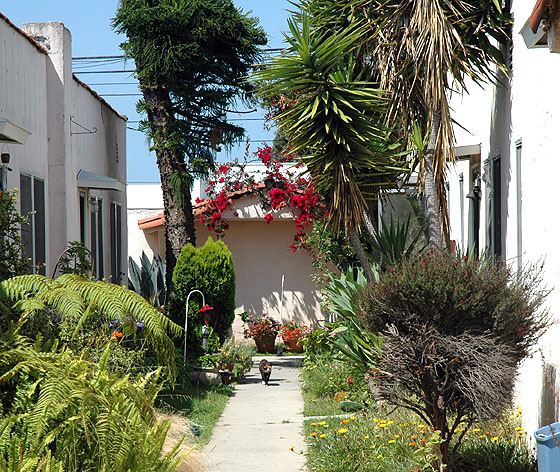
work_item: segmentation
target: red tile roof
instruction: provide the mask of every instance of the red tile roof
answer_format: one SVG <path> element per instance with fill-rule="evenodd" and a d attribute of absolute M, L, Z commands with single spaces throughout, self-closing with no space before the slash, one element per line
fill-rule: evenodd
<path fill-rule="evenodd" d="M 146 230 L 165 225 L 165 218 L 164 213 L 159 213 L 158 215 L 138 220 L 139 229 Z M 228 199 L 238 199 L 248 195 L 253 191 L 246 188 L 244 189 L 228 193 L 227 196 Z M 195 217 L 201 215 L 205 210 L 209 200 L 204 200 L 193 205 L 193 213 Z M 255 187 L 260 189 L 265 188 L 265 183 L 258 183 Z"/>

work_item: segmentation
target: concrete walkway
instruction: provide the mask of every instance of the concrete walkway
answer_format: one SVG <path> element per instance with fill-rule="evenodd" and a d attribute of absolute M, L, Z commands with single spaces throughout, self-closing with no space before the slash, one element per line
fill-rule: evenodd
<path fill-rule="evenodd" d="M 207 472 L 290 472 L 305 471 L 305 442 L 302 434 L 303 402 L 298 379 L 302 356 L 277 357 L 272 354 L 268 359 L 272 364 L 272 373 L 268 388 L 262 384 L 257 365 L 264 357 L 254 357 L 254 368 L 236 388 L 214 430 L 209 444 L 202 449 L 208 464 Z"/>

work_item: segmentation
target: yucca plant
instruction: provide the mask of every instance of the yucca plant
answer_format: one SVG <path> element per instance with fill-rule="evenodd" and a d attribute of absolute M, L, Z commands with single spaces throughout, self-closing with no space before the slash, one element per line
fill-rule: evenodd
<path fill-rule="evenodd" d="M 405 257 L 410 256 L 413 252 L 423 250 L 419 247 L 419 243 L 422 233 L 419 229 L 415 235 L 411 234 L 410 225 L 410 218 L 407 219 L 406 223 L 402 222 L 395 223 L 391 217 L 389 226 L 381 219 L 381 230 L 374 230 L 371 242 L 374 250 L 373 260 L 380 268 L 384 269 L 390 264 L 398 261 Z"/>
<path fill-rule="evenodd" d="M 179 335 L 182 329 L 135 292 L 114 284 L 86 279 L 74 274 L 64 274 L 55 280 L 35 274 L 15 277 L 0 283 L 0 301 L 12 305 L 14 310 L 23 319 L 42 317 L 49 320 L 55 317 L 73 328 L 70 336 L 75 337 L 82 331 L 90 328 L 89 324 L 97 317 L 102 317 L 106 320 L 118 320 L 119 330 L 115 337 L 134 338 L 137 334 L 138 326 L 142 325 L 142 336 L 154 350 L 160 365 L 164 366 L 171 379 L 176 376 L 175 350 L 173 343 L 168 334 Z"/>
<path fill-rule="evenodd" d="M 140 260 L 141 265 L 139 266 L 132 257 L 129 257 L 129 269 L 128 288 L 134 291 L 146 299 L 154 306 L 159 307 L 165 304 L 167 296 L 167 289 L 165 281 L 166 265 L 161 256 L 155 255 L 151 262 L 143 250 Z"/>
<path fill-rule="evenodd" d="M 295 97 L 293 105 L 273 117 L 283 134 L 288 139 L 291 153 L 300 153 L 302 161 L 313 178 L 318 191 L 326 197 L 329 214 L 328 221 L 335 229 L 345 229 L 368 279 L 373 278 L 368 258 L 359 240 L 362 224 L 367 219 L 368 201 L 380 194 L 382 188 L 395 188 L 408 171 L 406 160 L 394 138 L 392 131 L 383 125 L 390 97 L 380 90 L 356 58 L 360 40 L 365 32 L 364 27 L 352 25 L 340 31 L 330 32 L 312 28 L 308 15 L 302 14 L 299 20 L 289 20 L 290 35 L 286 37 L 289 47 L 283 56 L 273 58 L 254 74 L 253 78 L 260 84 L 259 94 L 266 100 L 272 101 L 279 96 Z"/>

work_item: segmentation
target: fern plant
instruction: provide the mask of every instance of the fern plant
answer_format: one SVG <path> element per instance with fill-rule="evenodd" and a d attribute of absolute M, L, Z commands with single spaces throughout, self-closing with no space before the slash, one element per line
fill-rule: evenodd
<path fill-rule="evenodd" d="M 159 370 L 131 380 L 129 376 L 121 376 L 110 372 L 108 361 L 111 348 L 109 344 L 99 364 L 93 363 L 67 349 L 59 351 L 42 352 L 38 343 L 34 346 L 15 329 L 0 335 L 0 385 L 4 391 L 6 384 L 16 384 L 21 391 L 13 400 L 3 398 L 4 410 L 10 413 L 0 419 L 0 470 L 29 471 L 42 470 L 57 471 L 144 471 L 171 472 L 176 470 L 181 459 L 177 457 L 179 444 L 165 456 L 161 451 L 170 424 L 156 420 L 153 403 L 160 389 Z"/>
<path fill-rule="evenodd" d="M 113 333 L 120 344 L 127 339 L 133 340 L 139 336 L 138 329 L 141 325 L 141 336 L 152 348 L 160 365 L 165 367 L 171 379 L 176 377 L 175 347 L 168 334 L 180 335 L 183 329 L 174 323 L 138 294 L 121 286 L 101 281 L 93 281 L 74 274 L 64 274 L 55 280 L 35 274 L 16 277 L 0 282 L 0 301 L 12 305 L 15 311 L 24 319 L 31 319 L 35 317 L 60 318 L 61 325 L 71 328 L 69 334 L 70 340 L 89 328 L 93 320 L 101 318 L 117 323 L 119 331 Z"/>

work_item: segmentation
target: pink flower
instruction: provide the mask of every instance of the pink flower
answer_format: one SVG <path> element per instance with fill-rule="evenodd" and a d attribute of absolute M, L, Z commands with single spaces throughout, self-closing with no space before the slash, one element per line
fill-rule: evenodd
<path fill-rule="evenodd" d="M 269 224 L 271 220 L 272 221 L 274 217 L 273 216 L 271 213 L 267 213 L 264 218 L 268 225 Z"/>

